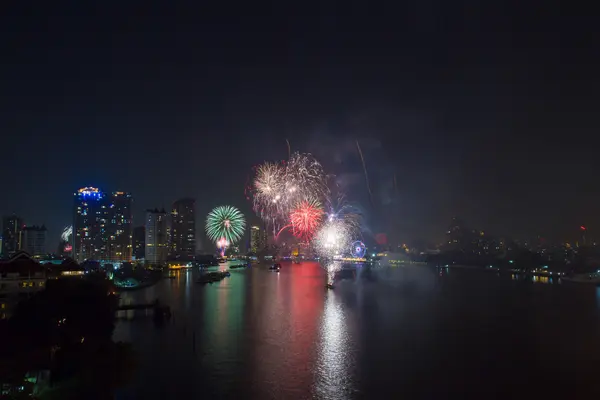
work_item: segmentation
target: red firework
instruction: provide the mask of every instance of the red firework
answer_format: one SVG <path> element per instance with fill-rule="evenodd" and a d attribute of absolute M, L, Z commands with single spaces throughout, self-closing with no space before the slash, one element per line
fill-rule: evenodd
<path fill-rule="evenodd" d="M 308 242 L 312 237 L 321 223 L 323 215 L 323 211 L 320 205 L 317 201 L 302 201 L 294 208 L 290 214 L 290 221 L 293 235 Z"/>

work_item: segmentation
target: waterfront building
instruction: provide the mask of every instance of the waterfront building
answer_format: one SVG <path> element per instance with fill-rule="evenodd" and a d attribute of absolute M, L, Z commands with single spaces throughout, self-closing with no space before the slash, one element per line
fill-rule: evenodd
<path fill-rule="evenodd" d="M 85 268 L 70 258 L 67 258 L 57 265 L 55 264 L 48 266 L 48 279 L 78 278 L 83 278 L 85 275 Z"/>
<path fill-rule="evenodd" d="M 133 258 L 136 260 L 143 260 L 145 255 L 145 226 L 139 226 L 133 229 Z"/>
<path fill-rule="evenodd" d="M 74 259 L 80 263 L 88 259 L 95 260 L 102 260 L 106 258 L 107 254 L 107 229 L 108 211 L 104 193 L 97 188 L 91 187 L 86 187 L 80 189 L 74 193 L 74 210 L 73 233 L 73 251 Z"/>
<path fill-rule="evenodd" d="M 132 197 L 130 193 L 118 191 L 112 193 L 109 206 L 109 217 L 107 225 L 108 250 L 109 252 L 107 260 L 115 263 L 130 262 L 132 258 L 133 247 L 132 242 L 132 238 L 133 234 L 132 229 Z"/>
<path fill-rule="evenodd" d="M 86 260 L 96 260 L 103 263 L 108 262 L 114 263 L 127 262 L 131 260 L 132 252 L 132 199 L 131 194 L 124 192 L 115 192 L 108 194 L 95 187 L 84 187 L 74 193 L 73 253 L 74 259 L 80 263 Z"/>
<path fill-rule="evenodd" d="M 22 244 L 22 231 L 24 224 L 23 219 L 13 214 L 9 216 L 4 217 L 2 222 L 2 253 L 4 257 L 9 257 L 21 250 Z"/>
<path fill-rule="evenodd" d="M 195 205 L 194 199 L 188 198 L 176 200 L 173 204 L 171 215 L 171 226 L 170 231 L 171 237 L 170 242 L 172 258 L 181 261 L 190 261 L 194 260 L 196 249 L 196 228 Z"/>
<path fill-rule="evenodd" d="M 27 226 L 23 228 L 22 233 L 22 250 L 23 250 L 33 257 L 38 259 L 47 256 L 47 251 L 46 246 L 47 230 L 44 225 L 40 226 L 33 225 L 35 226 Z"/>
<path fill-rule="evenodd" d="M 167 261 L 169 246 L 169 238 L 167 214 L 164 209 L 160 210 L 158 209 L 150 210 L 152 209 L 146 211 L 146 223 L 145 230 L 146 234 L 145 245 L 145 262 L 148 264 L 161 264 Z"/>
<path fill-rule="evenodd" d="M 45 287 L 47 278 L 46 273 L 46 269 L 25 252 L 21 251 L 16 253 L 7 261 L 0 261 L 0 319 L 10 318 L 15 307 L 20 301 L 28 298 Z"/>

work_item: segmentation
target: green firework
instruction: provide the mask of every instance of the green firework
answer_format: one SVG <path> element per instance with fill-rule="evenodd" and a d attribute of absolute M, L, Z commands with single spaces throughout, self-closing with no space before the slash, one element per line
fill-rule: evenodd
<path fill-rule="evenodd" d="M 206 222 L 206 232 L 208 236 L 212 241 L 217 242 L 219 239 L 224 238 L 231 244 L 237 242 L 243 235 L 245 227 L 245 219 L 241 212 L 236 208 L 232 206 L 220 206 L 215 208 L 208 214 Z"/>

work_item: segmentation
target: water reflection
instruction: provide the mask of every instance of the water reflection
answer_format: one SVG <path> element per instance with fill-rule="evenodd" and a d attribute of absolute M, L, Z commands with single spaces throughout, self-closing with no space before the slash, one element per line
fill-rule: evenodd
<path fill-rule="evenodd" d="M 327 296 L 321 322 L 319 348 L 316 373 L 315 386 L 316 397 L 322 399 L 338 399 L 349 398 L 353 391 L 351 370 L 352 364 L 351 341 L 344 309 L 334 292 L 330 292 Z"/>
<path fill-rule="evenodd" d="M 511 274 L 511 278 L 512 280 L 521 281 L 530 281 L 534 283 L 549 284 L 556 283 L 560 283 L 560 279 L 558 278 L 551 277 L 545 276 L 539 276 L 535 275 L 531 276 L 524 274 Z"/>
<path fill-rule="evenodd" d="M 441 278 L 437 269 L 424 267 L 377 268 L 305 262 L 297 265 L 285 262 L 279 274 L 271 272 L 265 264 L 232 271 L 230 278 L 211 285 L 194 284 L 200 272 L 179 273 L 176 279 L 166 279 L 147 289 L 124 293 L 123 299 L 134 303 L 149 302 L 157 298 L 174 309 L 174 320 L 157 329 L 150 318 L 137 318 L 132 321 L 118 320 L 114 339 L 131 341 L 139 355 L 137 377 L 131 389 L 118 399 L 198 398 L 275 399 L 401 398 L 410 396 L 412 390 L 436 392 L 438 398 L 460 397 L 471 388 L 504 385 L 516 376 L 527 376 L 546 364 L 523 368 L 523 360 L 553 361 L 559 357 L 570 362 L 551 364 L 564 370 L 543 370 L 540 375 L 555 373 L 565 376 L 585 359 L 591 360 L 577 372 L 592 374 L 598 354 L 597 338 L 600 334 L 600 288 L 570 285 L 532 285 L 533 278 L 474 270 L 445 270 Z M 333 290 L 324 288 L 327 282 L 336 282 Z M 551 279 L 538 279 L 539 283 L 551 283 Z M 517 379 L 521 385 L 534 381 Z M 196 349 L 192 337 L 195 331 Z"/>

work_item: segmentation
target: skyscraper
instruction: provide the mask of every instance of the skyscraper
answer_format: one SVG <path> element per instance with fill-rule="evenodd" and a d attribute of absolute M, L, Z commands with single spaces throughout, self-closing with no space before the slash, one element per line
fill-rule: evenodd
<path fill-rule="evenodd" d="M 171 256 L 177 260 L 186 261 L 193 261 L 196 250 L 196 234 L 195 203 L 194 199 L 187 198 L 174 201 L 171 214 L 172 221 L 171 226 Z"/>
<path fill-rule="evenodd" d="M 9 257 L 21 249 L 22 245 L 22 238 L 23 220 L 19 217 L 13 214 L 13 215 L 3 217 L 2 246 L 2 253 L 4 257 Z"/>
<path fill-rule="evenodd" d="M 168 233 L 167 214 L 165 210 L 153 209 L 155 210 L 147 210 L 146 215 L 146 224 L 145 228 L 146 234 L 145 247 L 146 245 L 145 256 L 145 262 L 151 264 L 161 264 L 167 260 L 169 245 L 168 241 L 169 237 Z"/>
<path fill-rule="evenodd" d="M 133 229 L 133 255 L 136 260 L 140 260 L 145 258 L 145 226 L 139 226 Z"/>
<path fill-rule="evenodd" d="M 131 261 L 132 255 L 132 199 L 131 194 L 123 192 L 113 192 L 110 199 L 109 210 L 109 219 L 107 224 L 108 242 L 108 250 L 109 248 L 108 260 L 115 262 L 127 262 Z"/>
<path fill-rule="evenodd" d="M 75 191 L 73 231 L 73 256 L 76 261 L 94 260 L 102 262 L 123 262 L 131 260 L 132 250 L 132 199 L 131 194 L 123 192 L 114 192 L 109 195 L 94 187 L 87 187 Z"/>
<path fill-rule="evenodd" d="M 74 210 L 73 233 L 73 255 L 75 260 L 80 263 L 86 260 L 105 260 L 107 256 L 107 222 L 109 219 L 109 212 L 106 199 L 104 193 L 97 188 L 91 187 L 86 187 L 80 189 L 74 193 Z"/>
<path fill-rule="evenodd" d="M 250 230 L 250 251 L 255 254 L 257 254 L 265 249 L 267 244 L 266 237 L 266 231 L 262 230 L 259 226 L 252 226 Z"/>
<path fill-rule="evenodd" d="M 39 258 L 44 257 L 47 253 L 46 244 L 47 230 L 44 225 L 40 226 L 34 226 L 28 226 L 23 228 L 22 235 L 22 249 L 28 253 L 35 258 Z"/>

